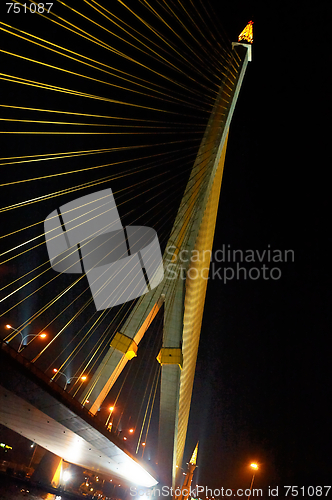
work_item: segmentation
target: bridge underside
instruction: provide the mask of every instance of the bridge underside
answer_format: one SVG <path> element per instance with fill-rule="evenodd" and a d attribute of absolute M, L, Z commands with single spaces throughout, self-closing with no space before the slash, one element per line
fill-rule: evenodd
<path fill-rule="evenodd" d="M 125 482 L 129 484 L 151 487 L 158 483 L 153 472 L 148 470 L 126 451 L 118 438 L 110 433 L 91 415 L 75 401 L 63 391 L 50 382 L 34 380 L 35 376 L 1 350 L 1 366 L 7 378 L 2 378 L 0 388 L 0 423 L 22 435 L 58 456 L 69 462 Z M 4 350 L 9 350 L 8 346 L 3 346 Z"/>

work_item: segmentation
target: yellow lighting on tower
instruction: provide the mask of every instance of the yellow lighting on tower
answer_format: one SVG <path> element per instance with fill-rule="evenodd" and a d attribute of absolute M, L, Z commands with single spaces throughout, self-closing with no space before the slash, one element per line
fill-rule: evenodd
<path fill-rule="evenodd" d="M 195 465 L 196 465 L 197 456 L 198 450 L 198 443 L 197 443 L 191 458 L 190 460 L 190 464 Z"/>
<path fill-rule="evenodd" d="M 243 30 L 240 34 L 238 38 L 238 41 L 241 42 L 246 42 L 253 43 L 253 21 L 249 21 L 245 28 Z"/>

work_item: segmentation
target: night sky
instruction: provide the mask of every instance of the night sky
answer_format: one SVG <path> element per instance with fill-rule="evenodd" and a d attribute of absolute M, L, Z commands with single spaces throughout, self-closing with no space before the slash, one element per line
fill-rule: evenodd
<path fill-rule="evenodd" d="M 294 2 L 282 4 L 268 3 L 262 7 L 244 2 L 228 3 L 214 2 L 216 24 L 220 22 L 229 39 L 233 41 L 251 18 L 254 22 L 253 62 L 249 63 L 230 129 L 213 252 L 224 249 L 260 252 L 277 250 L 294 252 L 294 261 L 241 263 L 246 268 L 266 266 L 280 268 L 280 279 L 233 279 L 226 283 L 217 276 L 209 280 L 184 462 L 188 461 L 196 443 L 200 440 L 196 481 L 210 487 L 245 487 L 250 484 L 251 474 L 247 465 L 254 460 L 261 464 L 254 486 L 265 488 L 269 485 L 327 485 L 331 477 L 331 445 L 330 404 L 331 399 L 330 306 L 331 247 L 330 225 L 330 151 L 328 147 L 329 117 L 331 113 L 330 43 L 328 39 L 328 3 Z M 32 136 L 30 144 L 6 143 L 6 157 L 21 149 L 22 154 L 31 154 L 37 147 L 36 139 Z M 50 200 L 37 207 L 37 221 L 53 210 L 54 201 Z M 25 193 L 12 186 L 7 193 L 7 203 L 24 199 Z M 217 262 L 213 259 L 214 268 L 235 267 L 237 262 Z M 13 278 L 19 270 L 7 266 L 2 276 Z M 51 138 L 46 138 L 39 151 L 55 148 Z M 150 224 L 158 228 L 158 212 L 152 214 Z M 93 139 L 86 138 L 79 146 L 93 147 Z M 78 143 L 75 137 L 65 143 L 74 150 Z M 21 308 L 19 321 L 25 321 L 28 312 Z M 32 186 L 28 191 L 29 198 L 39 193 Z M 30 216 L 27 210 L 23 214 L 23 224 L 27 224 Z M 4 321 L 16 323 L 13 311 Z M 31 88 L 31 102 L 37 102 L 35 91 Z M 12 96 L 5 85 L 4 90 L 9 101 Z M 69 106 L 70 100 L 63 96 L 62 104 Z M 52 360 L 46 359 L 42 368 L 47 368 Z M 82 181 L 92 180 L 91 174 L 86 174 Z M 62 183 L 54 179 L 53 190 Z M 118 208 L 122 217 L 127 217 L 124 209 Z M 95 89 L 87 83 L 83 91 Z M 46 107 L 49 103 L 41 101 L 39 107 Z M 97 102 L 100 113 L 103 106 Z M 10 223 L 16 225 L 12 215 Z M 88 112 L 94 107 L 89 103 Z"/>
<path fill-rule="evenodd" d="M 279 280 L 234 280 L 224 283 L 217 279 L 209 282 L 197 367 L 187 455 L 197 439 L 201 440 L 198 483 L 234 488 L 239 485 L 250 484 L 251 474 L 247 466 L 253 459 L 262 465 L 255 479 L 256 487 L 271 485 L 327 484 L 331 477 L 331 444 L 330 405 L 331 396 L 330 311 L 330 186 L 328 173 L 330 153 L 327 147 L 328 115 L 331 109 L 329 65 L 331 61 L 326 35 L 326 5 L 301 2 L 253 9 L 243 2 L 225 8 L 225 27 L 231 39 L 248 19 L 254 19 L 253 61 L 248 68 L 231 126 L 213 251 L 226 247 L 245 250 L 292 249 L 295 255 L 294 262 L 272 264 L 264 261 L 267 267 L 279 266 L 282 274 Z M 215 265 L 233 267 L 237 264 L 221 263 Z"/>

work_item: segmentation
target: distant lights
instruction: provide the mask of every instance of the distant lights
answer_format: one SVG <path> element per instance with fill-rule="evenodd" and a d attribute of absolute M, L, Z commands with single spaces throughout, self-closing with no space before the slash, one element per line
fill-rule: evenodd
<path fill-rule="evenodd" d="M 8 450 L 9 449 L 13 449 L 12 447 L 4 443 L 0 443 L 0 447 Z"/>
<path fill-rule="evenodd" d="M 258 469 L 258 464 L 256 463 L 252 463 L 251 462 L 250 467 L 256 470 Z"/>

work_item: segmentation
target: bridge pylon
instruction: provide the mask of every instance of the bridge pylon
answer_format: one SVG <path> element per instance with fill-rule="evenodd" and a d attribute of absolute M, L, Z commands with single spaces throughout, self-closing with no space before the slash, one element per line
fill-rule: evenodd
<path fill-rule="evenodd" d="M 161 385 L 158 469 L 161 483 L 174 487 L 178 470 L 181 466 L 185 443 L 204 305 L 225 157 L 229 127 L 248 62 L 251 58 L 251 45 L 237 42 L 232 44 L 232 49 L 221 86 L 219 90 L 195 161 L 163 256 L 164 272 L 164 280 L 154 289 L 139 299 L 121 330 L 112 341 L 109 349 L 100 364 L 81 398 L 82 405 L 88 400 L 86 405 L 92 413 L 96 413 L 126 364 L 136 353 L 137 347 L 145 332 L 164 303 L 163 345 L 158 357 L 161 367 Z"/>

